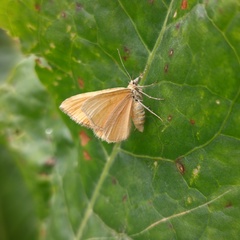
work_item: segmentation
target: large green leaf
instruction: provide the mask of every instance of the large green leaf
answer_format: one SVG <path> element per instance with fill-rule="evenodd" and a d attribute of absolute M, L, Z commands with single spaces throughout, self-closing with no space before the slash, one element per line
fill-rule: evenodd
<path fill-rule="evenodd" d="M 239 31 L 240 5 L 238 0 L 174 1 L 105 1 L 65 1 L 12 1 L 6 0 L 0 3 L 0 25 L 13 37 L 18 37 L 23 54 L 35 54 L 30 57 L 22 57 L 18 65 L 11 57 L 11 74 L 7 68 L 1 74 L 1 130 L 8 150 L 20 155 L 25 165 L 15 163 L 24 177 L 26 186 L 31 194 L 39 221 L 40 236 L 44 239 L 224 239 L 239 239 L 240 189 L 240 129 L 238 125 L 240 121 L 240 35 Z M 128 140 L 117 144 L 108 144 L 96 138 L 91 130 L 79 126 L 57 109 L 64 99 L 74 94 L 120 86 L 127 86 L 129 80 L 120 62 L 118 48 L 125 66 L 131 76 L 136 77 L 145 71 L 141 84 L 156 84 L 152 87 L 144 89 L 147 94 L 165 99 L 161 101 L 144 98 L 144 104 L 161 117 L 163 122 L 147 111 L 144 133 L 133 129 Z M 5 53 L 9 44 L 5 43 L 1 51 L 1 63 L 6 57 Z M 23 206 L 28 207 L 28 203 L 22 202 Z M 49 193 L 49 180 L 52 188 Z"/>

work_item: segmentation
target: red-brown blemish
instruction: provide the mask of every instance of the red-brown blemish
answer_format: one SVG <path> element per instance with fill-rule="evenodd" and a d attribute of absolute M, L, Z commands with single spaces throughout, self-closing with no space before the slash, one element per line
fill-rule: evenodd
<path fill-rule="evenodd" d="M 127 198 L 127 195 L 124 195 L 122 198 L 122 202 L 126 202 Z"/>
<path fill-rule="evenodd" d="M 175 50 L 171 49 L 169 51 L 169 57 L 172 57 L 174 53 L 174 51 Z"/>
<path fill-rule="evenodd" d="M 180 27 L 180 23 L 177 23 L 176 25 L 176 29 L 179 30 Z"/>
<path fill-rule="evenodd" d="M 79 88 L 82 89 L 84 88 L 84 82 L 79 76 L 77 80 L 78 82 Z"/>
<path fill-rule="evenodd" d="M 42 62 L 41 58 L 35 58 L 35 62 L 39 67 L 44 68 L 50 71 L 52 70 L 50 66 L 47 65 Z"/>
<path fill-rule="evenodd" d="M 181 161 L 182 159 L 181 158 L 177 158 L 175 162 L 177 168 L 179 172 L 183 175 L 185 172 L 185 168 L 182 162 Z"/>
<path fill-rule="evenodd" d="M 167 64 L 165 64 L 164 68 L 164 72 L 167 73 L 169 68 L 169 65 Z"/>
<path fill-rule="evenodd" d="M 90 137 L 85 133 L 86 132 L 82 130 L 81 132 L 80 130 L 79 137 L 80 137 L 81 145 L 83 146 L 88 145 L 86 144 L 90 141 Z"/>
<path fill-rule="evenodd" d="M 170 122 L 172 120 L 173 116 L 172 115 L 168 115 L 167 120 Z"/>
<path fill-rule="evenodd" d="M 191 125 L 195 125 L 195 120 L 194 119 L 190 119 L 190 121 L 189 121 Z"/>
<path fill-rule="evenodd" d="M 85 149 L 83 152 L 83 155 L 84 159 L 88 161 L 91 160 L 91 156 L 89 154 Z"/>
<path fill-rule="evenodd" d="M 62 18 L 66 18 L 67 16 L 66 12 L 64 10 L 62 13 L 61 11 L 61 16 Z"/>
<path fill-rule="evenodd" d="M 182 0 L 181 7 L 182 11 L 183 10 L 187 9 L 188 5 L 188 1 L 186 0 Z"/>
<path fill-rule="evenodd" d="M 229 208 L 232 207 L 232 203 L 230 201 L 226 203 L 225 208 Z"/>
<path fill-rule="evenodd" d="M 111 177 L 111 181 L 113 185 L 116 185 L 117 183 L 117 179 L 115 177 Z"/>
<path fill-rule="evenodd" d="M 36 64 L 41 65 L 42 62 L 41 62 L 40 58 L 36 58 L 35 61 Z"/>
<path fill-rule="evenodd" d="M 79 3 L 76 3 L 76 11 L 81 11 L 83 7 L 83 5 Z"/>
<path fill-rule="evenodd" d="M 154 0 L 148 0 L 149 5 L 150 4 L 152 4 L 156 1 Z"/>
<path fill-rule="evenodd" d="M 128 49 L 125 45 L 123 48 L 123 50 L 125 54 L 122 58 L 124 59 L 125 62 L 130 56 L 130 52 L 131 54 L 129 47 Z"/>
<path fill-rule="evenodd" d="M 49 159 L 45 161 L 44 165 L 49 166 L 47 167 L 52 167 L 56 164 L 56 160 L 53 158 L 49 158 Z"/>
<path fill-rule="evenodd" d="M 128 56 L 130 53 L 130 49 L 125 46 L 124 47 L 124 51 Z"/>
<path fill-rule="evenodd" d="M 34 7 L 37 12 L 40 12 L 41 8 L 40 4 L 36 3 Z"/>

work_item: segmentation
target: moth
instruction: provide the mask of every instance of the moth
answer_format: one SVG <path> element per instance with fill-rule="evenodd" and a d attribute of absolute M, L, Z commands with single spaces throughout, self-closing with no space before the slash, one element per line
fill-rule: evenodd
<path fill-rule="evenodd" d="M 144 128 L 145 114 L 145 109 L 162 121 L 162 119 L 142 103 L 142 94 L 152 99 L 161 100 L 164 99 L 152 97 L 143 92 L 143 88 L 147 86 L 139 86 L 138 84 L 143 75 L 140 75 L 137 79 L 131 80 L 129 84 L 126 88 L 120 87 L 97 91 L 79 94 L 66 99 L 61 104 L 59 108 L 77 123 L 93 130 L 94 134 L 101 139 L 109 143 L 122 141 L 127 139 L 130 133 L 132 121 L 138 131 L 143 132 Z"/>

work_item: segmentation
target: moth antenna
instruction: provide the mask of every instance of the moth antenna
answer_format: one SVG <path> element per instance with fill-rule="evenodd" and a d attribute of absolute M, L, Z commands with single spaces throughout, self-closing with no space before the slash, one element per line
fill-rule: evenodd
<path fill-rule="evenodd" d="M 130 80 L 132 79 L 130 75 L 126 69 L 122 60 L 119 49 L 117 49 L 120 60 L 122 65 Z"/>

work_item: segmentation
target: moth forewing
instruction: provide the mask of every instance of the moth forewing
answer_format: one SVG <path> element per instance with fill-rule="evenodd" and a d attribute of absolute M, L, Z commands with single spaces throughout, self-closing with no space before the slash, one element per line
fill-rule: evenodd
<path fill-rule="evenodd" d="M 70 118 L 77 122 L 79 124 L 83 125 L 87 127 L 90 127 L 90 122 L 88 118 L 85 113 L 81 110 L 83 103 L 88 99 L 93 96 L 94 92 L 88 92 L 90 93 L 85 93 L 76 95 L 69 98 L 68 98 L 61 103 L 60 108 L 63 112 L 70 116 Z"/>
<path fill-rule="evenodd" d="M 130 94 L 124 98 L 121 102 L 118 102 L 118 104 L 114 110 L 109 117 L 103 129 L 98 129 L 94 130 L 94 132 L 97 136 L 106 141 L 110 143 L 111 142 L 118 142 L 127 139 L 130 133 L 131 125 L 131 114 L 133 101 L 132 100 L 131 94 Z"/>
<path fill-rule="evenodd" d="M 113 113 L 119 104 L 121 104 L 123 100 L 127 97 L 131 97 L 131 92 L 129 89 L 125 88 L 114 88 L 113 90 L 109 89 L 109 91 L 95 96 L 85 101 L 82 107 L 82 110 L 86 115 L 89 119 L 91 123 L 94 128 L 103 129 L 106 127 L 106 124 Z"/>
<path fill-rule="evenodd" d="M 115 88 L 97 91 L 79 94 L 73 96 L 63 101 L 60 106 L 60 109 L 65 113 L 72 119 L 79 124 L 80 124 L 87 127 L 92 128 L 92 124 L 89 118 L 82 109 L 84 104 L 90 99 L 96 96 L 100 96 L 103 94 L 105 94 L 117 91 L 126 89 L 127 88 L 123 88 L 119 87 L 121 88 Z M 93 105 L 90 109 L 90 110 L 94 109 Z"/>

